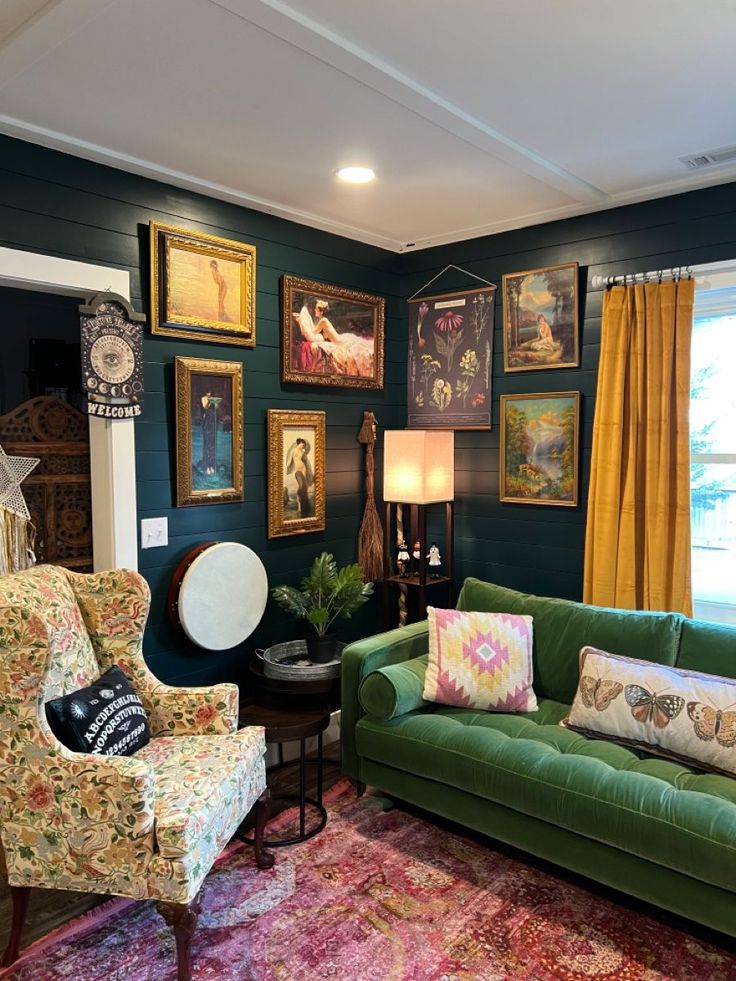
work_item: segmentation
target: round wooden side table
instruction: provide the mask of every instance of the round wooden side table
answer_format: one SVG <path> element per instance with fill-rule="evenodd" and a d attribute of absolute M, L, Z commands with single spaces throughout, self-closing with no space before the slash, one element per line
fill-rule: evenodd
<path fill-rule="evenodd" d="M 287 839 L 268 840 L 263 844 L 272 848 L 285 846 L 308 840 L 323 830 L 327 821 L 327 813 L 323 803 L 323 734 L 330 722 L 330 712 L 327 708 L 305 709 L 297 708 L 289 709 L 277 708 L 261 705 L 252 705 L 242 709 L 240 715 L 240 727 L 256 725 L 265 727 L 265 743 L 278 745 L 279 762 L 267 769 L 267 775 L 293 767 L 299 767 L 299 794 L 282 794 L 274 796 L 274 800 L 299 803 L 299 834 Z M 317 798 L 308 797 L 306 793 L 306 769 L 307 765 L 317 765 Z M 300 744 L 299 759 L 285 762 L 283 756 L 283 743 L 298 740 Z M 318 746 L 316 759 L 306 759 L 306 739 L 317 736 Z M 306 830 L 307 807 L 317 812 L 318 820 L 315 826 Z"/>

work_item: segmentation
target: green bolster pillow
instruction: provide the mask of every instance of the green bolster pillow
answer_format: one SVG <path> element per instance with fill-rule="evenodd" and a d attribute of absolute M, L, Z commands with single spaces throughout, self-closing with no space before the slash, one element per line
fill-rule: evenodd
<path fill-rule="evenodd" d="M 368 716 L 381 721 L 387 721 L 417 709 L 423 708 L 433 704 L 423 699 L 424 681 L 428 659 L 426 655 L 377 669 L 366 676 L 360 686 L 358 696 L 360 704 Z"/>

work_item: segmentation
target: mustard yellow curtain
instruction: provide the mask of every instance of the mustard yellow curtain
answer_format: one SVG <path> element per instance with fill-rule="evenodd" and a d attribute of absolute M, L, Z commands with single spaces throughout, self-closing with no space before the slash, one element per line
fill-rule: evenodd
<path fill-rule="evenodd" d="M 585 551 L 584 602 L 627 609 L 674 611 L 692 615 L 690 509 L 689 407 L 691 339 L 694 284 L 693 280 L 611 287 L 603 298 L 602 334 L 593 437 Z"/>

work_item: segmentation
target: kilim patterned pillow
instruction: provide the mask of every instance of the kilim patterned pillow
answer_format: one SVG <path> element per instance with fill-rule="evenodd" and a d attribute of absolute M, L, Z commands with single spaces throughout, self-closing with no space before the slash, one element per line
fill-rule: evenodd
<path fill-rule="evenodd" d="M 559 724 L 594 738 L 602 738 L 731 776 L 736 775 L 736 680 L 616 655 L 585 646 L 580 653 L 580 682 L 569 716 Z"/>
<path fill-rule="evenodd" d="M 532 687 L 533 675 L 532 659 L 533 621 L 531 616 L 481 612 L 465 612 L 428 607 L 429 633 L 429 655 L 423 694 L 424 699 L 448 705 L 498 712 L 531 712 L 537 710 L 537 701 Z"/>

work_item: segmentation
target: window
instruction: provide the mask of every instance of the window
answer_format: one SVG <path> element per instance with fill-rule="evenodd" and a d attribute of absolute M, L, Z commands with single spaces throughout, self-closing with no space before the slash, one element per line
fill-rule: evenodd
<path fill-rule="evenodd" d="M 695 615 L 708 619 L 736 623 L 736 379 L 734 343 L 736 339 L 736 273 L 725 271 L 713 272 L 704 270 L 697 280 L 693 332 L 691 382 L 691 494 L 693 590 Z"/>

